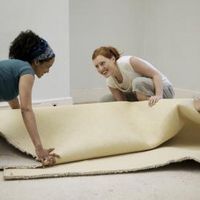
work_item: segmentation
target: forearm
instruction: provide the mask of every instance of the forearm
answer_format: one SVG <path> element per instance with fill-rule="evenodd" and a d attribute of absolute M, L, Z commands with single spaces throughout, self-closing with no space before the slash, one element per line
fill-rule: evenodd
<path fill-rule="evenodd" d="M 153 81 L 155 89 L 155 94 L 156 96 L 160 96 L 163 97 L 163 86 L 162 79 L 160 75 L 156 75 L 153 77 Z"/>
<path fill-rule="evenodd" d="M 126 101 L 127 99 L 125 95 L 123 94 L 119 95 L 113 95 L 113 97 L 114 97 L 116 101 Z"/>
<path fill-rule="evenodd" d="M 117 89 L 111 88 L 109 87 L 110 90 L 113 96 L 116 101 L 126 101 L 127 100 L 125 94 L 119 90 Z"/>
<path fill-rule="evenodd" d="M 38 131 L 37 127 L 36 122 L 35 116 L 32 109 L 21 109 L 22 116 L 27 130 L 36 149 L 41 148 L 43 148 L 42 145 L 40 137 Z"/>

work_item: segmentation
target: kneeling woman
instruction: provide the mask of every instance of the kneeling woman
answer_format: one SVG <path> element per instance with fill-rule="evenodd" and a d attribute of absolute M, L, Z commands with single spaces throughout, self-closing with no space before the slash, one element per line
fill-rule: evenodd
<path fill-rule="evenodd" d="M 35 117 L 34 113 L 32 109 L 32 89 L 35 78 L 35 74 L 39 79 L 46 73 L 48 73 L 50 68 L 54 64 L 55 55 L 53 51 L 45 40 L 41 38 L 30 30 L 22 32 L 17 36 L 11 44 L 9 51 L 9 55 L 10 59 L 0 61 L 0 101 L 7 101 L 12 109 L 21 109 L 23 119 L 27 130 L 30 136 L 35 148 L 35 150 L 39 160 L 45 165 L 51 165 L 55 164 L 57 155 L 51 152 L 55 149 L 45 149 L 42 144 L 37 128 Z M 18 101 L 18 94 L 19 98 L 20 101 Z"/>
<path fill-rule="evenodd" d="M 138 57 L 134 56 L 121 56 L 117 49 L 113 47 L 101 47 L 96 49 L 93 53 L 92 58 L 94 64 L 98 72 L 106 78 L 106 82 L 112 94 L 112 98 L 104 98 L 103 101 L 115 101 L 136 100 L 140 101 L 144 100 L 148 100 L 150 106 L 152 106 L 156 103 L 163 98 L 174 98 L 174 91 L 172 85 L 168 79 L 157 69 L 153 65 L 146 61 Z"/>

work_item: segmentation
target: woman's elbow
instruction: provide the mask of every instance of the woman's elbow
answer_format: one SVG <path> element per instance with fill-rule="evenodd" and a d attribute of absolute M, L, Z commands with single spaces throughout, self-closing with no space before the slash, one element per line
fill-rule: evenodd
<path fill-rule="evenodd" d="M 32 107 L 28 106 L 25 106 L 21 105 L 21 113 L 24 114 L 28 112 L 32 112 Z"/>
<path fill-rule="evenodd" d="M 154 74 L 152 78 L 155 79 L 160 79 L 161 81 L 162 77 L 161 74 L 157 73 L 155 74 Z"/>

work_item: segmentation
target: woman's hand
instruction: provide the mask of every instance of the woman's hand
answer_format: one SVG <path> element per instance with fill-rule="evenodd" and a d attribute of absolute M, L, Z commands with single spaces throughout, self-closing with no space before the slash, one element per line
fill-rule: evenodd
<path fill-rule="evenodd" d="M 37 148 L 36 149 L 36 153 L 38 157 L 37 160 L 41 162 L 42 162 L 43 167 L 46 166 L 51 166 L 55 164 L 56 162 L 56 158 L 60 158 L 60 156 L 54 153 L 50 153 L 55 150 L 53 149 L 55 148 L 44 149 L 41 147 Z"/>
<path fill-rule="evenodd" d="M 193 100 L 194 107 L 199 113 L 200 111 L 200 97 L 195 97 Z"/>
<path fill-rule="evenodd" d="M 161 98 L 162 100 L 162 96 L 156 95 L 155 96 L 151 96 L 149 99 L 149 106 L 152 106 L 156 104 Z"/>

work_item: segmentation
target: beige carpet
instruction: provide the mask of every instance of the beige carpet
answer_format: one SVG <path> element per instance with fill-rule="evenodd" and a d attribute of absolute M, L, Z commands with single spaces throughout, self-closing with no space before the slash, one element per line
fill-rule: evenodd
<path fill-rule="evenodd" d="M 170 99 L 168 100 L 162 100 L 153 107 L 149 107 L 147 102 L 123 102 L 101 103 L 64 106 L 43 108 L 39 107 L 35 109 L 38 127 L 43 143 L 45 147 L 55 147 L 56 151 L 61 157 L 57 161 L 59 165 L 47 168 L 27 169 L 4 169 L 4 179 L 22 179 L 46 177 L 68 176 L 97 174 L 120 173 L 140 170 L 162 166 L 174 162 L 179 162 L 185 160 L 192 159 L 200 163 L 200 115 L 193 107 L 192 99 Z M 0 131 L 7 141 L 22 151 L 35 156 L 34 148 L 26 131 L 21 118 L 21 114 L 19 110 L 1 110 L 0 115 Z"/>

